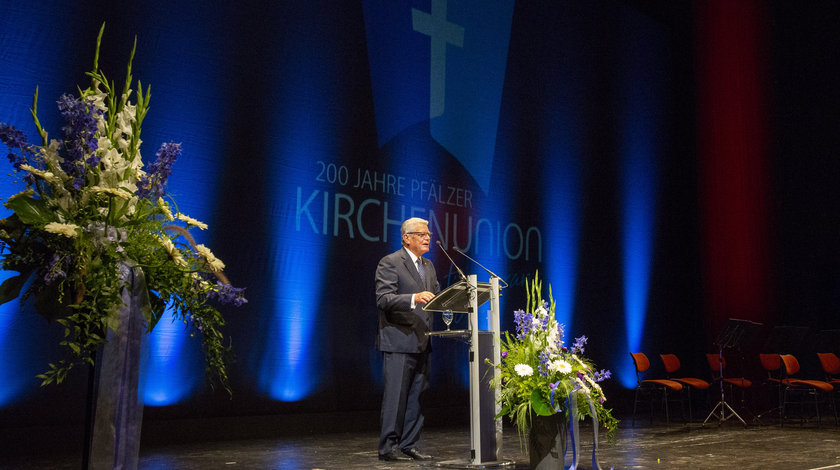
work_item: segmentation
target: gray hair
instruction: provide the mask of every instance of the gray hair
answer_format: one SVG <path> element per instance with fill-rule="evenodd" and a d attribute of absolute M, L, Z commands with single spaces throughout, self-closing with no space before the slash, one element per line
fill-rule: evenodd
<path fill-rule="evenodd" d="M 430 224 L 427 220 L 417 217 L 413 217 L 404 221 L 401 226 L 401 238 L 407 234 L 416 231 L 417 225 L 423 225 L 427 226 Z M 402 240 L 402 244 L 405 245 L 404 237 Z"/>

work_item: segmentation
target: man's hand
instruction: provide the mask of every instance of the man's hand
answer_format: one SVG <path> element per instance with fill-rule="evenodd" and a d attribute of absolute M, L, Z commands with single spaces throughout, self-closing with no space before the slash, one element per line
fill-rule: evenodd
<path fill-rule="evenodd" d="M 419 293 L 414 294 L 414 304 L 423 304 L 427 303 L 432 300 L 435 296 L 434 294 L 428 291 L 424 291 Z"/>

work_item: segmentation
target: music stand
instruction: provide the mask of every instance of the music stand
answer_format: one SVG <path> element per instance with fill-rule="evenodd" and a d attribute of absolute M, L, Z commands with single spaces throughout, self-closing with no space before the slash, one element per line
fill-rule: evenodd
<path fill-rule="evenodd" d="M 739 348 L 745 344 L 749 344 L 754 338 L 756 332 L 761 326 L 761 324 L 746 320 L 734 319 L 730 318 L 724 328 L 719 334 L 715 342 L 719 348 L 719 382 L 721 399 L 709 414 L 702 424 L 705 425 L 713 416 L 717 416 L 719 427 L 724 422 L 735 416 L 746 427 L 747 423 L 725 400 L 723 365 L 723 349 Z M 727 408 L 731 414 L 726 416 Z"/>
<path fill-rule="evenodd" d="M 765 345 L 763 352 L 768 353 L 788 354 L 796 352 L 809 331 L 809 327 L 791 326 L 776 326 L 773 329 Z"/>

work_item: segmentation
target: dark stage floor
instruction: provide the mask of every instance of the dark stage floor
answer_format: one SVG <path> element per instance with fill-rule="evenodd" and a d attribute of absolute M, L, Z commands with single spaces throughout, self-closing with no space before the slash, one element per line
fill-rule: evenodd
<path fill-rule="evenodd" d="M 665 469 L 682 468 L 701 469 L 716 468 L 739 469 L 840 469 L 840 428 L 824 423 L 821 428 L 811 424 L 786 426 L 753 426 L 746 428 L 730 422 L 703 427 L 698 424 L 625 428 L 618 430 L 616 444 L 603 444 L 599 453 L 599 461 L 604 469 L 656 468 Z M 162 445 L 143 445 L 139 469 L 339 469 L 438 468 L 435 462 L 421 464 L 413 462 L 390 464 L 378 461 L 376 450 L 377 432 L 308 435 L 304 437 L 286 437 Z M 425 433 L 425 450 L 435 456 L 437 461 L 466 460 L 468 456 L 469 428 L 453 428 L 428 428 Z M 79 469 L 81 460 L 77 455 L 29 455 L 0 461 L 1 469 Z M 528 469 L 527 457 L 520 448 L 516 430 L 505 428 L 503 457 L 516 462 L 507 468 Z M 583 426 L 581 468 L 591 468 L 591 428 Z"/>

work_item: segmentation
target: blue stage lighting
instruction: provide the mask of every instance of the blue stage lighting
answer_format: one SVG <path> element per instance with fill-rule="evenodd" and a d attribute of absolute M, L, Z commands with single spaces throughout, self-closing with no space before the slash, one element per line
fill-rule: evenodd
<path fill-rule="evenodd" d="M 335 269 L 327 263 L 332 237 L 348 238 L 361 237 L 341 216 L 354 201 L 342 197 L 339 183 L 327 177 L 318 180 L 319 165 L 336 170 L 343 165 L 336 157 L 342 154 L 342 141 L 348 134 L 342 130 L 342 113 L 335 112 L 336 103 L 344 103 L 346 90 L 334 81 L 342 81 L 341 64 L 333 62 L 335 43 L 315 29 L 310 34 L 301 34 L 288 38 L 287 53 L 282 64 L 284 76 L 271 109 L 265 111 L 271 116 L 266 125 L 270 132 L 263 145 L 272 153 L 265 160 L 269 166 L 263 179 L 268 188 L 268 204 L 279 209 L 272 217 L 267 236 L 269 259 L 266 285 L 269 290 L 260 302 L 266 306 L 258 312 L 262 332 L 254 339 L 252 361 L 258 391 L 275 400 L 287 402 L 303 400 L 315 392 L 325 374 L 325 356 L 330 353 L 327 347 L 318 345 L 320 324 L 330 321 L 329 315 L 339 313 L 319 311 L 319 300 L 330 291 L 324 280 L 326 269 Z"/>
<path fill-rule="evenodd" d="M 544 173 L 545 177 L 544 186 L 549 188 L 543 207 L 543 224 L 545 228 L 547 258 L 545 265 L 547 271 L 540 276 L 551 283 L 552 295 L 556 305 L 555 318 L 559 323 L 565 325 L 566 343 L 572 337 L 576 282 L 578 270 L 578 255 L 580 235 L 581 193 L 581 169 L 580 156 L 576 151 L 577 146 L 572 136 L 561 136 L 551 143 L 557 150 L 552 153 Z M 548 300 L 547 286 L 544 286 L 543 296 Z"/>
<path fill-rule="evenodd" d="M 13 403 L 29 388 L 37 384 L 35 374 L 47 369 L 46 362 L 39 364 L 33 364 L 34 347 L 37 343 L 34 325 L 28 318 L 38 318 L 31 312 L 21 312 L 21 305 L 16 299 L 0 306 L 0 355 L 3 359 L 0 363 L 0 408 Z M 18 273 L 8 271 L 0 271 L 0 283 Z M 42 366 L 42 370 L 36 368 Z"/>
<path fill-rule="evenodd" d="M 66 29 L 60 27 L 66 20 L 66 12 L 62 11 L 58 1 L 53 9 L 43 4 L 44 10 L 30 8 L 28 13 L 23 9 L 10 16 L 23 15 L 15 20 L 5 22 L 3 29 L 3 59 L 0 63 L 0 81 L 3 85 L 0 97 L 0 122 L 14 126 L 24 132 L 30 144 L 40 145 L 42 141 L 36 130 L 29 110 L 32 105 L 32 97 L 37 85 L 39 90 L 38 113 L 43 128 L 57 133 L 62 124 L 55 103 L 62 93 L 74 91 L 66 89 L 68 76 L 75 76 L 77 64 L 73 62 L 74 55 L 66 51 L 77 37 L 69 37 Z M 39 382 L 34 376 L 46 370 L 49 355 L 39 353 L 39 343 L 50 326 L 30 310 L 21 311 L 21 304 L 16 300 L 0 306 L 0 393 L 0 407 L 10 404 Z M 13 170 L 6 157 L 6 145 L 0 145 L 3 157 L 0 166 L 3 177 L 0 181 L 0 194 L 6 197 L 24 189 L 22 184 L 12 184 L 12 178 L 5 177 Z M 0 282 L 17 273 L 0 271 Z M 33 30 L 41 31 L 37 41 L 28 41 Z M 12 213 L 0 205 L 0 217 L 6 217 Z M 44 14 L 48 10 L 52 13 Z"/>
<path fill-rule="evenodd" d="M 164 406 L 176 404 L 189 398 L 203 382 L 203 373 L 200 338 L 190 335 L 183 322 L 174 319 L 171 310 L 167 309 L 152 333 L 145 336 L 143 344 L 146 349 L 141 360 L 141 398 L 146 406 Z"/>
<path fill-rule="evenodd" d="M 156 151 L 162 143 L 173 141 L 182 144 L 183 153 L 173 166 L 173 172 L 166 189 L 177 205 L 177 210 L 213 227 L 218 195 L 217 187 L 221 172 L 220 168 L 227 155 L 223 141 L 224 132 L 208 132 L 209 129 L 222 129 L 225 124 L 224 103 L 219 100 L 225 85 L 220 79 L 218 57 L 211 58 L 206 61 L 185 61 L 181 58 L 190 53 L 183 48 L 202 47 L 183 41 L 184 34 L 200 35 L 199 31 L 184 31 L 184 27 L 199 28 L 197 24 L 193 26 L 180 25 L 160 32 L 163 37 L 155 38 L 154 48 L 146 44 L 152 37 L 140 36 L 134 69 L 142 70 L 142 84 L 151 84 L 151 101 L 150 111 L 143 124 L 143 161 L 147 165 L 154 161 Z M 200 338 L 191 338 L 181 322 L 171 323 L 172 315 L 168 311 L 144 344 L 149 350 L 143 352 L 148 358 L 140 384 L 145 388 L 140 392 L 147 405 L 171 405 L 186 399 L 199 390 L 204 381 L 203 352 L 199 346 Z M 194 228 L 189 231 L 198 244 L 206 243 L 212 247 L 211 233 Z M 182 237 L 179 242 L 187 243 Z M 202 77 L 199 82 L 193 78 Z"/>
<path fill-rule="evenodd" d="M 322 366 L 319 362 L 321 351 L 313 346 L 316 336 L 316 327 L 323 312 L 318 312 L 318 296 L 322 294 L 322 272 L 324 265 L 321 247 L 316 244 L 305 244 L 299 239 L 291 243 L 287 239 L 274 241 L 278 246 L 272 249 L 280 253 L 274 266 L 282 267 L 295 272 L 286 274 L 275 273 L 275 279 L 279 279 L 275 286 L 276 295 L 272 297 L 273 306 L 265 312 L 260 322 L 267 326 L 255 350 L 260 352 L 257 382 L 260 392 L 278 401 L 298 401 L 312 393 L 320 380 Z"/>
<path fill-rule="evenodd" d="M 617 368 L 618 379 L 624 387 L 633 388 L 636 384 L 635 370 L 626 353 L 640 351 L 647 310 L 655 230 L 659 143 L 662 139 L 661 118 L 662 94 L 665 89 L 662 76 L 665 41 L 660 30 L 648 19 L 628 9 L 628 14 L 621 17 L 626 21 L 622 26 L 620 72 L 618 76 L 621 100 L 620 119 L 622 171 L 621 175 L 622 225 L 625 329 L 627 346 L 617 352 L 614 360 L 623 366 Z"/>

